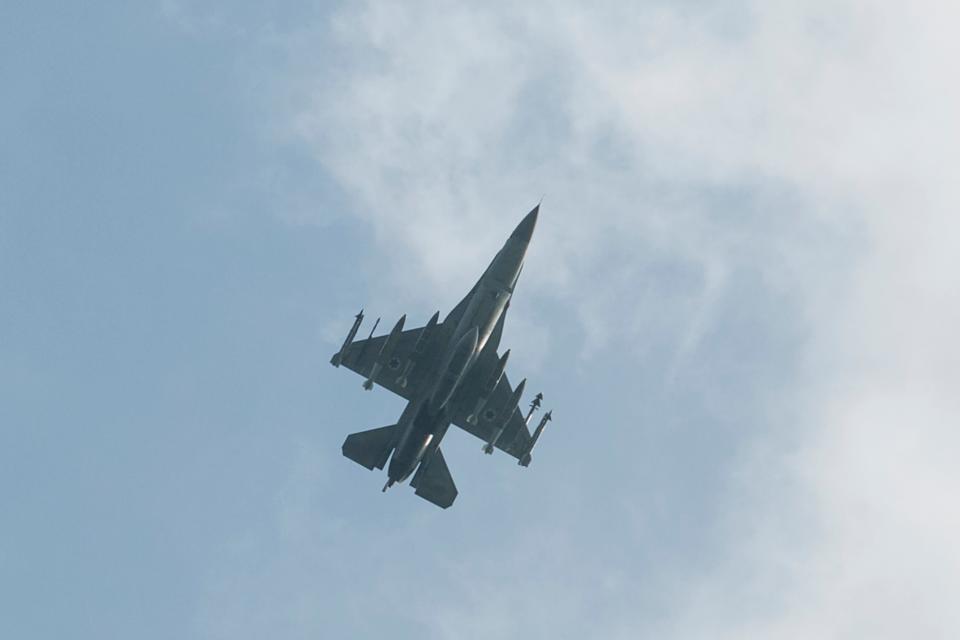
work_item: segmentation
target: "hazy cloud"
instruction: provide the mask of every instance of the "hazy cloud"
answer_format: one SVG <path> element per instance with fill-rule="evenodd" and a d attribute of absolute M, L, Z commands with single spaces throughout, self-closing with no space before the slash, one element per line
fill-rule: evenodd
<path fill-rule="evenodd" d="M 760 395 L 738 399 L 777 419 L 767 435 L 744 434 L 717 524 L 722 556 L 675 583 L 657 573 L 659 597 L 651 596 L 642 576 L 618 577 L 614 570 L 570 577 L 561 570 L 543 570 L 535 583 L 485 567 L 486 554 L 450 569 L 451 598 L 425 604 L 421 623 L 436 637 L 512 637 L 547 629 L 563 638 L 585 630 L 606 637 L 634 637 L 642 630 L 676 638 L 954 637 L 960 626 L 951 595 L 960 591 L 960 510 L 954 497 L 960 478 L 949 453 L 958 451 L 956 391 L 960 377 L 957 231 L 960 90 L 948 76 L 947 61 L 958 59 L 954 5 L 930 0 L 906 5 L 850 1 L 607 4 L 591 9 L 563 2 L 545 10 L 498 3 L 470 6 L 452 3 L 357 4 L 279 39 L 290 57 L 273 102 L 277 131 L 309 150 L 355 204 L 396 280 L 424 277 L 423 300 L 456 296 L 522 214 L 546 192 L 541 223 L 522 285 L 543 308 L 563 308 L 579 319 L 584 360 L 627 342 L 637 364 L 668 345 L 661 379 L 711 363 L 703 342 L 723 343 L 717 311 L 734 303 L 758 312 L 756 326 L 803 337 L 801 357 L 771 361 L 791 371 L 789 388 L 755 379 Z M 555 534 L 552 557 L 581 553 L 576 534 Z M 744 281 L 754 282 L 763 300 L 736 297 Z M 519 321 L 555 345 L 544 324 L 532 326 L 521 310 Z M 531 546 L 523 543 L 507 564 L 521 563 Z"/>

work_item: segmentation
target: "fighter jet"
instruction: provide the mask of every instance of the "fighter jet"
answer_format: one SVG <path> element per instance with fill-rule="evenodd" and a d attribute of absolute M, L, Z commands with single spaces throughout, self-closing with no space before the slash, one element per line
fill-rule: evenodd
<path fill-rule="evenodd" d="M 367 339 L 353 341 L 364 315 L 361 310 L 340 350 L 330 359 L 333 366 L 343 365 L 363 376 L 365 390 L 377 384 L 409 401 L 396 424 L 348 435 L 342 447 L 343 455 L 371 470 L 387 468 L 387 480 L 382 491 L 411 477 L 410 484 L 419 496 L 444 509 L 453 504 L 458 492 L 439 446 L 451 423 L 482 439 L 486 454 L 498 449 L 517 459 L 521 466 L 530 465 L 531 453 L 544 421 L 532 439 L 525 420 L 517 408 L 527 380 L 513 387 L 504 371 L 510 352 L 497 353 L 507 312 L 538 217 L 539 204 L 524 217 L 468 294 L 440 321 L 437 311 L 423 327 L 404 330 L 406 316 L 401 317 L 389 334 L 373 337 L 377 323 Z"/>

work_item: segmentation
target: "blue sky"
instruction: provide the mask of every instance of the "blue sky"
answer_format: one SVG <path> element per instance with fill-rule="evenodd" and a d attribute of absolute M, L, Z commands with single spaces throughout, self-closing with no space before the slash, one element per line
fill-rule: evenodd
<path fill-rule="evenodd" d="M 952 329 L 960 318 L 955 248 L 960 97 L 942 63 L 958 51 L 937 1 L 897 8 L 851 2 L 603 3 L 592 11 L 562 2 L 548 11 L 492 5 L 169 2 L 99 3 L 79 8 L 17 3 L 0 10 L 0 598 L 0 636 L 23 638 L 159 638 L 474 637 L 743 638 L 955 637 L 960 625 L 948 594 L 960 588 L 955 427 L 960 363 Z M 360 379 L 327 364 L 357 310 L 418 323 L 459 300 L 520 217 L 543 196 L 542 214 L 506 332 L 513 378 L 527 377 L 556 415 L 529 469 L 480 453 L 481 443 L 458 431 L 444 440 L 445 454 L 461 494 L 454 508 L 441 512 L 402 487 L 381 495 L 382 479 L 339 456 L 345 434 L 394 422 L 403 405 L 383 390 L 363 393 Z"/>

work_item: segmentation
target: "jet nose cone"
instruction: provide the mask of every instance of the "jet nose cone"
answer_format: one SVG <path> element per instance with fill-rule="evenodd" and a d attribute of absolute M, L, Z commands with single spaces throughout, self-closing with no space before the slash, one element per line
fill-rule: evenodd
<path fill-rule="evenodd" d="M 519 240 L 525 243 L 529 243 L 536 225 L 539 209 L 539 203 L 522 220 L 515 229 L 511 235 L 511 239 Z"/>

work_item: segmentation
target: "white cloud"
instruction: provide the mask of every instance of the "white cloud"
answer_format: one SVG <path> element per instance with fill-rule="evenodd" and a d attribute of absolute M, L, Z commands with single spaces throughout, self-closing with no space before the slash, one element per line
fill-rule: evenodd
<path fill-rule="evenodd" d="M 838 2 L 653 3 L 642 6 L 551 4 L 550 9 L 423 2 L 350 6 L 335 19 L 327 57 L 295 76 L 292 130 L 354 199 L 384 249 L 384 262 L 452 296 L 474 275 L 517 218 L 546 190 L 547 196 L 523 286 L 550 291 L 582 320 L 587 356 L 620 336 L 637 344 L 638 356 L 665 340 L 673 346 L 675 372 L 694 358 L 734 272 L 756 270 L 769 290 L 787 294 L 809 338 L 798 374 L 802 387 L 751 400 L 788 416 L 792 432 L 746 444 L 728 500 L 726 555 L 692 582 L 664 588 L 672 595 L 653 624 L 630 611 L 628 584 L 598 627 L 605 637 L 635 637 L 638 629 L 655 629 L 666 638 L 956 637 L 960 627 L 953 596 L 960 591 L 960 471 L 955 466 L 960 354 L 954 332 L 960 321 L 957 242 L 960 89 L 949 75 L 949 61 L 960 59 L 954 29 L 960 10 L 945 2 L 881 3 L 846 0 Z M 465 606 L 489 606 L 488 631 L 497 638 L 511 635 L 494 620 L 507 592 L 544 616 L 548 610 L 519 594 L 531 585 L 479 575 L 465 604 L 437 602 L 436 635 L 471 637 Z M 556 601 L 573 609 L 581 590 L 553 585 Z M 310 60 L 309 37 L 290 40 L 299 59 Z"/>

